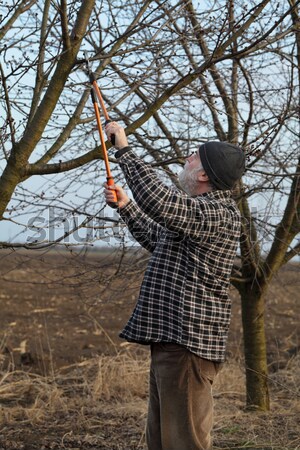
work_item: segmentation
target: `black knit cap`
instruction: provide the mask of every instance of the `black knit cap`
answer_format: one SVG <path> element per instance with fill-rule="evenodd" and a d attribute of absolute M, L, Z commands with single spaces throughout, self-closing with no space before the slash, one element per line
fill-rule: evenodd
<path fill-rule="evenodd" d="M 211 183 L 219 190 L 227 190 L 232 189 L 234 185 L 242 176 L 245 170 L 245 153 L 240 147 L 226 142 L 210 141 L 200 146 L 199 153 L 202 165 Z"/>

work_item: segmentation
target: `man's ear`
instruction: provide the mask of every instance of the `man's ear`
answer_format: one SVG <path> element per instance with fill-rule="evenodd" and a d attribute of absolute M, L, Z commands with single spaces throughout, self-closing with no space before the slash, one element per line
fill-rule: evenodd
<path fill-rule="evenodd" d="M 208 182 L 209 180 L 209 179 L 205 171 L 204 170 L 200 170 L 198 173 L 197 178 L 199 182 Z"/>

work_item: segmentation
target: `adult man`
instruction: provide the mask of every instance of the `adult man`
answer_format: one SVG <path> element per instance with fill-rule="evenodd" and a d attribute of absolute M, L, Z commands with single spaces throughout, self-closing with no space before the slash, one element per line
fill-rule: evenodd
<path fill-rule="evenodd" d="M 242 149 L 228 143 L 210 142 L 203 144 L 197 152 L 189 157 L 179 177 L 183 192 L 168 187 L 161 183 L 154 170 L 137 157 L 130 148 L 123 128 L 113 121 L 105 127 L 108 137 L 115 133 L 117 151 L 115 155 L 119 162 L 135 201 L 131 201 L 121 187 L 116 186 L 120 215 L 127 224 L 131 233 L 141 245 L 152 253 L 145 274 L 138 301 L 131 317 L 120 336 L 128 341 L 151 345 L 151 359 L 149 404 L 146 437 L 149 450 L 208 450 L 211 445 L 211 434 L 213 406 L 211 386 L 223 360 L 230 317 L 230 302 L 227 295 L 229 280 L 240 232 L 240 215 L 229 191 L 244 172 L 245 158 Z M 106 185 L 105 194 L 108 203 L 114 199 Z"/>

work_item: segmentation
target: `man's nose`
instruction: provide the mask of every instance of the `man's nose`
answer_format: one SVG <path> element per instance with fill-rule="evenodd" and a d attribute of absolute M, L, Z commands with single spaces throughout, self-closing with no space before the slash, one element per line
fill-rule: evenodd
<path fill-rule="evenodd" d="M 187 159 L 190 163 L 190 159 L 194 159 L 193 158 L 196 152 L 195 151 L 191 153 L 187 158 Z"/>

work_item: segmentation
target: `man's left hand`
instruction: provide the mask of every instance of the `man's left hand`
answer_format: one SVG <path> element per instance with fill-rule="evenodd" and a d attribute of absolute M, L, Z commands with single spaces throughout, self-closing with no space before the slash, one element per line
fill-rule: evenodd
<path fill-rule="evenodd" d="M 121 149 L 128 146 L 128 141 L 125 132 L 124 128 L 116 122 L 109 122 L 105 127 L 105 129 L 108 139 L 111 140 L 111 136 L 115 134 L 115 145 L 114 145 L 116 149 Z"/>

